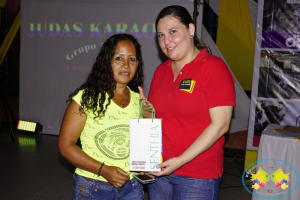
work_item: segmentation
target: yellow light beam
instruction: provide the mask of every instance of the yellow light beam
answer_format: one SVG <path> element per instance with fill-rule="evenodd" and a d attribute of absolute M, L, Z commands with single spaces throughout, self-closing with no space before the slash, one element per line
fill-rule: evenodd
<path fill-rule="evenodd" d="M 7 0 L 0 0 L 0 7 L 2 7 L 2 8 L 6 6 L 7 2 Z"/>
<path fill-rule="evenodd" d="M 9 30 L 8 34 L 6 35 L 5 39 L 2 44 L 0 50 L 0 65 L 1 65 L 11 44 L 20 26 L 20 10 L 14 21 L 12 25 Z"/>

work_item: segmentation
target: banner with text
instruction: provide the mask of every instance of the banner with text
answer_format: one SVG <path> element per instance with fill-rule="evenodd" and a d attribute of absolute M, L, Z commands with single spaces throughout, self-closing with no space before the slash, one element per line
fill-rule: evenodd
<path fill-rule="evenodd" d="M 251 149 L 256 150 L 259 144 L 261 134 L 268 124 L 273 124 L 299 126 L 300 120 L 297 122 L 300 112 L 300 0 L 261 0 L 258 4 L 258 12 L 256 34 L 256 41 L 255 52 L 254 69 L 252 87 L 252 92 L 247 144 L 247 149 Z"/>
<path fill-rule="evenodd" d="M 157 15 L 162 8 L 170 5 L 171 1 L 145 0 L 147 1 L 130 0 L 126 1 L 120 0 L 101 1 L 97 0 L 63 0 L 59 1 L 45 0 L 23 0 L 21 3 L 21 47 L 20 70 L 20 95 L 19 118 L 25 120 L 38 122 L 43 125 L 43 133 L 58 135 L 63 115 L 67 105 L 66 100 L 71 91 L 73 91 L 84 82 L 103 43 L 109 36 L 119 33 L 126 33 L 131 34 L 137 38 L 142 46 L 142 54 L 145 65 L 144 68 L 145 73 L 144 90 L 147 95 L 154 71 L 159 64 L 166 59 L 159 49 L 156 38 L 155 21 Z M 187 0 L 180 0 L 175 3 L 181 5 L 188 9 L 191 15 L 193 14 L 193 1 Z"/>

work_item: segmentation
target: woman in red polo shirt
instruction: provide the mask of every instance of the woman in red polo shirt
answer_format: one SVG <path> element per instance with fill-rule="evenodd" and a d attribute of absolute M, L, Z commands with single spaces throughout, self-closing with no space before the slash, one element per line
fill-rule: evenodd
<path fill-rule="evenodd" d="M 223 156 L 224 134 L 228 131 L 231 119 L 233 106 L 235 106 L 235 99 L 234 78 L 223 60 L 210 54 L 208 48 L 198 40 L 195 34 L 195 28 L 191 16 L 184 7 L 175 5 L 164 8 L 159 14 L 156 20 L 157 37 L 160 49 L 170 59 L 158 66 L 153 77 L 148 99 L 152 103 L 144 106 L 143 117 L 151 117 L 151 112 L 147 112 L 147 107 L 155 106 L 156 117 L 162 119 L 163 146 L 163 163 L 157 166 L 163 170 L 159 172 L 148 172 L 157 177 L 155 182 L 148 185 L 150 199 L 169 200 L 195 199 L 199 200 L 218 199 L 220 178 L 223 172 Z M 141 98 L 145 98 L 142 89 L 140 88 Z"/>

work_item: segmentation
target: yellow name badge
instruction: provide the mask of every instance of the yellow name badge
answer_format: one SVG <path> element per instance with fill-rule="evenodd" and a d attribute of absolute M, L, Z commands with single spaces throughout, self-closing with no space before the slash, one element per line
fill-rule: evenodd
<path fill-rule="evenodd" d="M 192 93 L 195 85 L 196 81 L 195 81 L 191 79 L 183 79 L 180 84 L 179 87 L 179 89 L 187 92 Z"/>

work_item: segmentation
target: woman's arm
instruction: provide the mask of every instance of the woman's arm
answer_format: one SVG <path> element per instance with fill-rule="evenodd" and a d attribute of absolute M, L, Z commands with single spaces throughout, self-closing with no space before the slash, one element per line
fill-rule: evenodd
<path fill-rule="evenodd" d="M 211 119 L 211 123 L 206 127 L 202 133 L 180 156 L 172 158 L 158 165 L 157 164 L 157 168 L 162 168 L 162 171 L 158 172 L 150 172 L 148 173 L 156 176 L 169 175 L 182 166 L 194 159 L 194 158 L 208 149 L 222 136 L 228 131 L 231 119 L 233 106 L 220 106 L 209 109 L 209 114 Z"/>
<path fill-rule="evenodd" d="M 67 108 L 63 119 L 59 135 L 58 142 L 58 150 L 61 154 L 63 156 L 71 163 L 75 166 L 84 170 L 97 174 L 100 167 L 102 163 L 101 163 L 94 159 L 89 156 L 79 148 L 76 144 L 79 137 L 84 127 L 87 117 L 84 113 L 80 114 L 79 106 L 73 99 Z M 129 178 L 128 173 L 119 168 L 110 166 L 104 165 L 101 171 L 101 175 L 110 183 L 116 187 L 121 187 Z"/>

